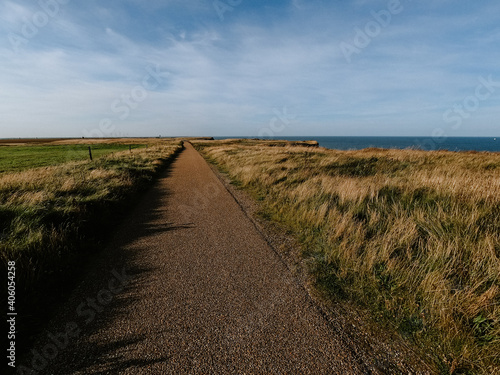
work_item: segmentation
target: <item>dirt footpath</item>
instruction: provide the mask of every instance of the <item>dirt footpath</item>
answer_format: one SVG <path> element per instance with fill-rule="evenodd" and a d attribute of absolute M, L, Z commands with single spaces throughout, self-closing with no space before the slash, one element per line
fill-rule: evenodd
<path fill-rule="evenodd" d="M 64 374 L 350 374 L 407 373 L 379 369 L 338 333 L 342 328 L 327 320 L 301 285 L 267 243 L 200 155 L 187 143 L 186 148 L 166 173 L 147 194 L 116 233 L 111 243 L 96 260 L 92 270 L 39 340 L 18 372 L 23 373 Z M 397 369 L 399 360 L 395 358 L 393 369 Z"/>

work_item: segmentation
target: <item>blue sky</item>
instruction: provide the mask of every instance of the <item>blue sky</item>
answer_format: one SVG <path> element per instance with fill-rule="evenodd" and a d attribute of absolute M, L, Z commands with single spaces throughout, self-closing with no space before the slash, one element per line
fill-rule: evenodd
<path fill-rule="evenodd" d="M 22 1 L 0 0 L 0 137 L 162 136 L 191 135 L 294 136 L 343 135 L 446 136 L 500 136 L 500 2 L 491 0 L 474 2 L 462 0 L 355 0 L 351 1 L 301 0 L 86 0 L 31 0 Z"/>

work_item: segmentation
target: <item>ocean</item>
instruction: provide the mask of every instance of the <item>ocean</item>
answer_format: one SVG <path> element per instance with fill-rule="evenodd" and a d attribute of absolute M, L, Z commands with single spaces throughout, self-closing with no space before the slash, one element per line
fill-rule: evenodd
<path fill-rule="evenodd" d="M 436 139 L 429 137 L 408 137 L 358 136 L 322 136 L 318 137 L 298 136 L 292 137 L 276 137 L 271 139 L 294 140 L 315 140 L 323 147 L 331 149 L 346 150 L 357 150 L 371 147 L 382 148 L 397 149 L 416 148 L 424 150 L 474 151 L 479 151 L 500 152 L 500 137 L 496 138 L 492 137 L 450 137 L 443 139 Z M 250 137 L 214 137 L 215 139 L 236 138 L 252 138 Z"/>

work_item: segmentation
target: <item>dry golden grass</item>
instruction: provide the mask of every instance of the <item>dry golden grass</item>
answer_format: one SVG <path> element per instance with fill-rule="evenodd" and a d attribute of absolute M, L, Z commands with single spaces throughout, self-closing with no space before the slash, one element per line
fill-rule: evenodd
<path fill-rule="evenodd" d="M 430 354 L 444 373 L 468 373 L 499 374 L 500 368 L 500 153 L 463 153 L 373 149 L 357 151 L 340 151 L 299 147 L 270 147 L 251 141 L 198 143 L 205 156 L 217 164 L 238 184 L 251 190 L 262 203 L 262 215 L 284 224 L 295 232 L 304 245 L 304 254 L 317 280 L 318 288 L 330 294 L 355 300 L 372 310 L 375 318 L 395 327 Z"/>

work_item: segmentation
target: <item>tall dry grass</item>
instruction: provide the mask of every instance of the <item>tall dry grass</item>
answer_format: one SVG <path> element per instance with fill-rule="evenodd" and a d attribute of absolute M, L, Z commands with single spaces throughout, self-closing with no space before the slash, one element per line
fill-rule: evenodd
<path fill-rule="evenodd" d="M 247 141 L 238 143 L 214 143 L 197 145 L 208 159 L 214 162 L 242 187 L 249 189 L 262 204 L 262 215 L 284 224 L 296 234 L 304 246 L 304 254 L 320 289 L 333 296 L 352 299 L 371 309 L 375 319 L 390 325 L 419 345 L 437 364 L 443 373 L 458 374 L 467 373 L 500 374 L 500 155 L 489 153 L 464 153 L 369 149 L 358 151 L 339 151 L 298 147 L 268 147 Z"/>

